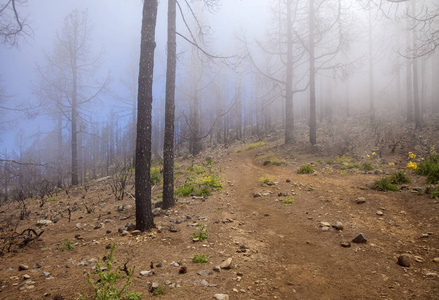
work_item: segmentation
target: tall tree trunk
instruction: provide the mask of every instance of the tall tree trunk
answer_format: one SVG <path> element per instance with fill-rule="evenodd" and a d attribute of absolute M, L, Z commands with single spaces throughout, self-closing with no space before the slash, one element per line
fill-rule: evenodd
<path fill-rule="evenodd" d="M 138 101 L 137 134 L 136 150 L 135 181 L 136 227 L 138 230 L 145 231 L 154 227 L 151 205 L 151 186 L 150 179 L 151 157 L 151 119 L 153 95 L 152 94 L 154 59 L 154 51 L 156 46 L 155 39 L 155 31 L 158 5 L 157 0 L 144 0 L 141 36 L 141 43 L 138 88 Z"/>
<path fill-rule="evenodd" d="M 165 118 L 164 148 L 163 195 L 163 208 L 167 209 L 173 206 L 175 202 L 174 199 L 174 134 L 175 112 L 175 91 L 176 69 L 176 0 L 168 0 L 168 25 L 167 58 L 166 87 Z"/>
<path fill-rule="evenodd" d="M 293 70 L 293 50 L 292 27 L 292 20 L 291 1 L 287 0 L 287 14 L 286 18 L 287 26 L 287 55 L 286 78 L 286 84 L 285 107 L 285 144 L 294 143 L 294 120 L 292 84 Z"/>
<path fill-rule="evenodd" d="M 62 116 L 61 112 L 58 113 L 57 138 L 57 171 L 58 175 L 57 182 L 57 186 L 58 188 L 62 188 L 63 179 L 62 160 L 62 156 L 63 151 L 62 146 Z"/>
<path fill-rule="evenodd" d="M 407 96 L 407 112 L 406 110 L 407 116 L 407 122 L 412 122 L 413 120 L 413 85 L 412 64 L 409 59 L 408 61 L 407 59 L 406 74 Z M 407 48 L 409 48 L 411 44 L 411 37 L 410 32 L 411 31 L 407 30 L 406 39 L 407 37 Z M 407 18 L 407 27 L 410 28 L 410 22 Z M 407 3 L 407 9 L 409 9 L 408 2 Z"/>
<path fill-rule="evenodd" d="M 310 133 L 309 131 L 310 142 L 312 145 L 316 145 L 316 133 L 317 129 L 316 114 L 316 108 L 315 79 L 316 75 L 315 64 L 315 43 L 314 38 L 315 32 L 314 34 L 315 29 L 314 18 L 314 0 L 310 0 L 309 3 L 309 56 L 310 54 L 309 61 L 310 83 L 310 114 L 309 127 Z"/>
<path fill-rule="evenodd" d="M 72 65 L 73 79 L 72 81 L 73 85 L 72 96 L 72 100 L 71 109 L 72 107 L 71 116 L 71 146 L 72 158 L 71 156 L 72 161 L 71 172 L 72 185 L 78 185 L 79 181 L 78 176 L 78 156 L 77 133 L 77 67 L 76 54 L 74 51 L 72 59 Z"/>
<path fill-rule="evenodd" d="M 413 98 L 414 102 L 415 124 L 415 128 L 418 129 L 422 129 L 422 117 L 420 104 L 419 93 L 419 81 L 418 62 L 418 58 L 415 57 L 413 60 Z M 413 28 L 412 32 L 413 36 L 412 39 L 412 43 L 414 51 L 417 47 L 416 41 L 417 39 L 416 28 Z M 412 14 L 416 16 L 416 1 L 412 1 Z M 417 55 L 417 53 L 413 54 Z"/>
<path fill-rule="evenodd" d="M 372 31 L 372 18 L 371 9 L 369 9 L 369 62 L 369 93 L 370 115 L 370 120 L 372 123 L 375 119 L 374 95 L 374 73 L 373 52 Z"/>

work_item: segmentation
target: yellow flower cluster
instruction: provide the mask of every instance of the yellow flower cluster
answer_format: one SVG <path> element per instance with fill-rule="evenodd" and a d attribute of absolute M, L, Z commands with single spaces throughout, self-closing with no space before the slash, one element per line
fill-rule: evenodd
<path fill-rule="evenodd" d="M 394 166 L 396 164 L 392 163 L 389 163 L 389 166 Z"/>
<path fill-rule="evenodd" d="M 371 156 L 372 154 L 372 156 L 376 155 L 376 152 L 372 152 Z M 369 154 L 365 155 L 369 158 L 371 157 Z"/>
<path fill-rule="evenodd" d="M 409 152 L 409 156 L 411 159 L 415 159 L 416 158 L 416 154 L 415 154 L 411 152 Z"/>
<path fill-rule="evenodd" d="M 407 165 L 407 169 L 408 168 L 415 170 L 417 169 L 417 164 L 410 161 Z"/>

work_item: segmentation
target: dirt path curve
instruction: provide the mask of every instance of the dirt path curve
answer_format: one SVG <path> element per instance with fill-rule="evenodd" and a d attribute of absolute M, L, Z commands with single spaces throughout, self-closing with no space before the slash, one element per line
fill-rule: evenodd
<path fill-rule="evenodd" d="M 254 161 L 255 153 L 265 151 L 260 149 L 231 155 L 222 174 L 230 183 L 228 194 L 230 198 L 229 207 L 237 219 L 242 221 L 241 231 L 243 242 L 253 246 L 257 254 L 253 256 L 253 271 L 257 270 L 259 277 L 254 283 L 260 284 L 258 299 L 266 299 L 275 297 L 279 299 L 389 299 L 406 298 L 409 291 L 399 287 L 408 281 L 392 260 L 377 245 L 353 244 L 353 248 L 343 248 L 339 245 L 341 240 L 351 240 L 356 231 L 356 226 L 352 226 L 344 232 L 324 232 L 317 226 L 320 221 L 334 221 L 334 217 L 343 216 L 343 222 L 351 220 L 352 216 L 346 215 L 350 208 L 350 203 L 337 203 L 322 201 L 330 193 L 358 193 L 354 183 L 347 180 L 338 183 L 330 178 L 320 178 L 309 175 L 298 175 L 289 167 L 268 167 L 256 165 Z M 296 182 L 311 183 L 317 192 L 313 192 L 311 196 L 305 192 L 295 198 L 293 205 L 285 205 L 277 194 L 281 192 L 290 192 L 296 188 Z M 275 187 L 262 187 L 258 179 L 267 174 L 277 182 Z M 253 198 L 253 192 L 270 191 L 272 196 Z M 395 269 L 400 275 L 389 280 L 389 268 Z M 286 182 L 287 177 L 292 183 Z"/>

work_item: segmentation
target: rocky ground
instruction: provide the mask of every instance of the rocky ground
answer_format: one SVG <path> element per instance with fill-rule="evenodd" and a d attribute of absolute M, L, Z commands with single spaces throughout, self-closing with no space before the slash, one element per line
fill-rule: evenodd
<path fill-rule="evenodd" d="M 367 173 L 354 170 L 341 170 L 339 165 L 326 163 L 331 158 L 319 156 L 309 151 L 292 154 L 293 150 L 277 141 L 256 149 L 237 152 L 243 145 L 212 151 L 194 159 L 179 160 L 180 169 L 184 170 L 190 163 L 202 164 L 207 156 L 213 158 L 214 169 L 224 181 L 223 189 L 206 198 L 198 197 L 179 198 L 175 207 L 168 211 L 156 211 L 155 223 L 157 228 L 147 233 L 133 232 L 130 224 L 134 223 L 134 200 L 127 195 L 122 201 L 115 201 L 107 179 L 92 182 L 85 188 L 79 187 L 60 192 L 57 201 L 47 202 L 41 209 L 39 200 L 31 199 L 27 201 L 31 214 L 14 229 L 21 207 L 16 203 L 0 206 L 0 215 L 3 238 L 10 227 L 17 232 L 30 228 L 35 229 L 37 234 L 44 230 L 40 237 L 21 248 L 14 246 L 0 258 L 0 299 L 76 299 L 81 295 L 93 295 L 93 289 L 86 281 L 89 272 L 96 281 L 95 263 L 109 253 L 111 245 L 115 245 L 113 266 L 135 268 L 130 289 L 142 293 L 144 299 L 159 297 L 166 299 L 439 299 L 439 201 L 420 194 L 418 187 L 425 186 L 425 177 L 416 176 L 406 168 L 406 157 L 387 157 L 386 164 L 372 157 L 357 158 L 373 162 L 375 170 Z M 397 192 L 380 192 L 369 188 L 368 184 L 398 169 L 404 169 L 413 181 Z M 315 174 L 299 175 L 296 170 L 305 163 L 313 163 Z M 200 231 L 200 224 L 207 229 L 208 240 L 194 241 L 193 234 Z M 204 264 L 191 262 L 194 255 L 203 255 L 209 260 Z M 155 297 L 149 292 L 152 284 L 165 294 Z M 277 166 L 265 161 L 268 154 L 277 159 Z M 53 220 L 44 225 L 34 226 L 40 220 Z M 261 178 L 268 178 L 268 184 L 261 185 Z M 155 187 L 154 194 L 160 193 L 159 188 Z M 183 176 L 176 181 L 182 184 Z"/>

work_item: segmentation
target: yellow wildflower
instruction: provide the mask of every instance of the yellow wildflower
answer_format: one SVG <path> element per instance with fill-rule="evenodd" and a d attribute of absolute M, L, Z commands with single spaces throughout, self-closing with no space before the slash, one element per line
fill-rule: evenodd
<path fill-rule="evenodd" d="M 407 169 L 408 168 L 415 170 L 417 169 L 417 164 L 410 161 L 407 165 Z"/>
<path fill-rule="evenodd" d="M 374 152 L 372 152 L 372 155 L 376 155 L 376 153 Z"/>
<path fill-rule="evenodd" d="M 416 154 L 415 154 L 411 152 L 409 152 L 409 156 L 411 159 L 415 159 L 416 158 Z"/>
<path fill-rule="evenodd" d="M 370 156 L 368 153 L 367 155 L 368 159 Z"/>
<path fill-rule="evenodd" d="M 389 166 L 394 166 L 396 164 L 392 163 L 389 163 Z"/>

